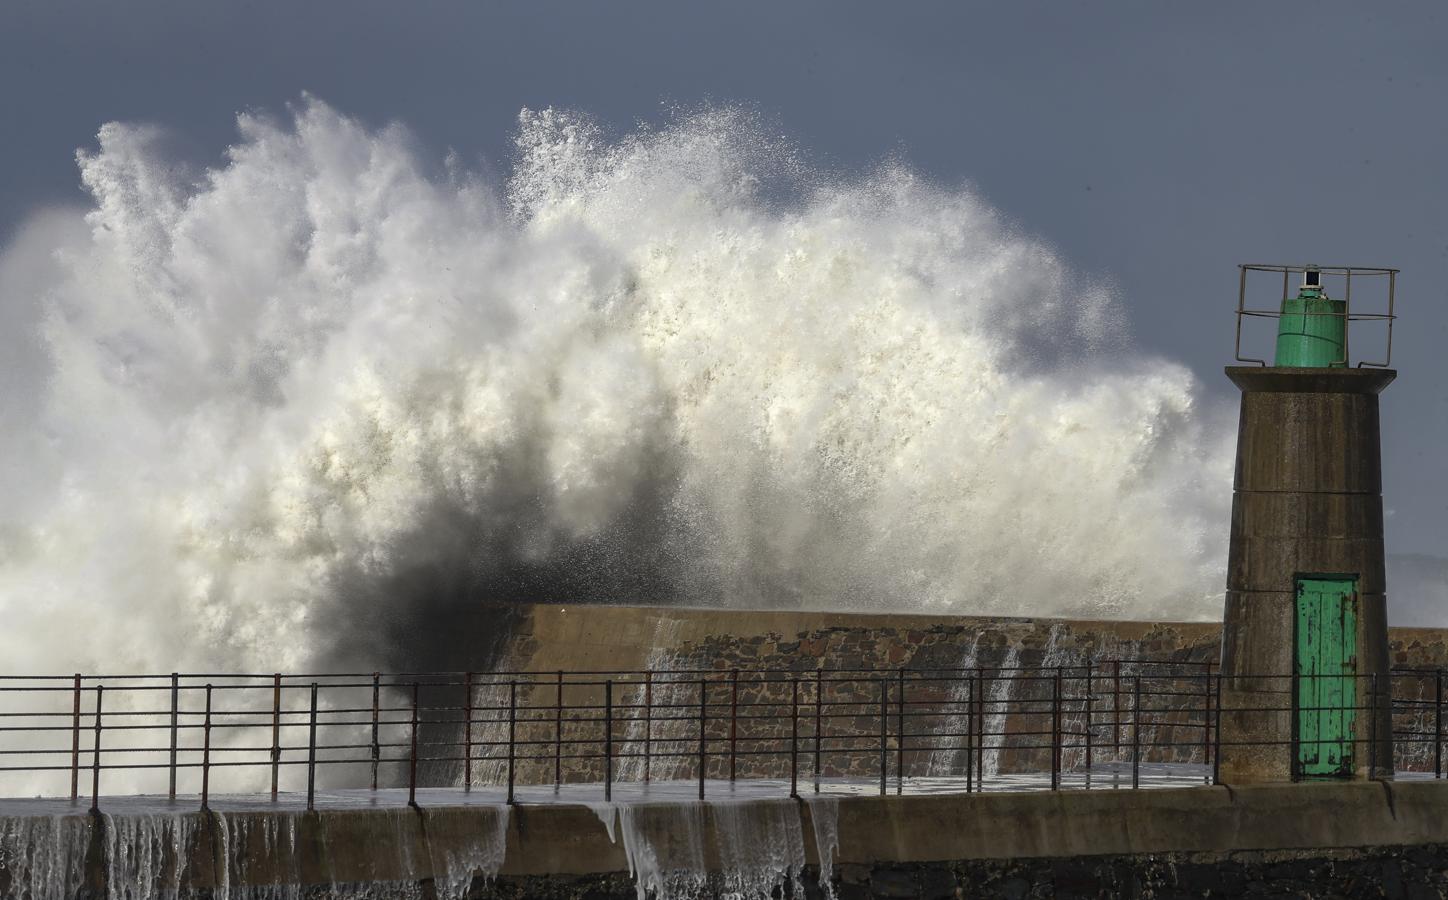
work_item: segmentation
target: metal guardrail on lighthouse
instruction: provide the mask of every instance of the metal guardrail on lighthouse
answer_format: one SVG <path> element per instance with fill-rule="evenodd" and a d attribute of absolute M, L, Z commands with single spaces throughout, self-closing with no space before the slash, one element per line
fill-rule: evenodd
<path fill-rule="evenodd" d="M 1398 268 L 1299 265 L 1242 264 L 1239 268 L 1239 292 L 1236 313 L 1235 360 L 1264 367 L 1270 365 L 1264 358 L 1244 357 L 1242 348 L 1244 319 L 1259 318 L 1293 321 L 1300 336 L 1324 338 L 1323 345 L 1331 345 L 1330 358 L 1296 364 L 1335 367 L 1352 367 L 1350 341 L 1353 323 L 1381 323 L 1386 327 L 1382 362 L 1359 360 L 1355 367 L 1386 368 L 1391 365 L 1392 341 Z M 1274 298 L 1272 307 L 1249 307 L 1249 295 L 1252 291 L 1254 275 L 1281 275 L 1281 298 Z M 1366 312 L 1361 309 L 1364 281 L 1372 286 L 1371 293 L 1382 312 Z M 1294 275 L 1303 276 L 1299 291 L 1294 296 L 1292 281 Z M 1328 338 L 1329 331 L 1341 335 L 1341 341 Z M 1354 300 L 1354 280 L 1357 284 L 1358 298 Z M 1289 365 L 1279 360 L 1276 365 Z"/>

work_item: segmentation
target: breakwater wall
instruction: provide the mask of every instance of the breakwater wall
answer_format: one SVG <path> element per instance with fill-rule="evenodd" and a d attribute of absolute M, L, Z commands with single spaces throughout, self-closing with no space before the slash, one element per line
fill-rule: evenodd
<path fill-rule="evenodd" d="M 497 668 L 532 671 L 691 668 L 770 668 L 805 671 L 817 668 L 926 668 L 1076 665 L 1100 659 L 1144 659 L 1213 663 L 1219 658 L 1220 622 L 1165 622 L 846 613 L 817 611 L 733 610 L 638 606 L 529 605 L 510 609 L 511 633 L 498 659 Z M 1389 628 L 1393 666 L 1448 667 L 1448 629 Z"/>
<path fill-rule="evenodd" d="M 804 715 L 819 690 L 834 707 L 860 713 L 826 723 L 833 735 L 875 740 L 880 734 L 880 696 L 891 698 L 885 741 L 897 749 L 897 736 L 906 731 L 908 747 L 890 763 L 907 776 L 961 776 L 967 765 L 962 729 L 980 730 L 979 765 L 987 774 L 1041 772 L 1050 768 L 1052 690 L 1063 693 L 1066 767 L 1131 759 L 1132 676 L 1146 671 L 1141 758 L 1148 762 L 1209 762 L 1213 670 L 1219 655 L 1220 624 L 695 609 L 540 605 L 514 611 L 515 624 L 497 667 L 519 671 L 681 671 L 702 673 L 644 687 L 636 682 L 617 686 L 615 699 L 634 720 L 624 732 L 624 755 L 640 753 L 645 703 L 658 718 L 646 727 L 655 744 L 685 751 L 657 765 L 650 774 L 661 779 L 692 777 L 699 763 L 687 752 L 698 732 L 693 720 L 670 722 L 666 716 L 698 708 L 700 685 L 690 678 L 710 679 L 709 776 L 726 778 L 737 765 L 739 777 L 788 777 L 787 735 L 792 699 L 789 681 L 746 676 L 736 688 L 726 683 L 730 671 L 794 673 L 803 679 Z M 1392 768 L 1430 772 L 1433 766 L 1434 674 L 1399 676 L 1393 680 L 1395 727 L 1401 734 Z M 1431 671 L 1448 664 L 1448 630 L 1392 629 L 1393 665 Z M 835 753 L 824 761 L 824 774 L 869 777 L 879 771 L 878 753 Z M 736 726 L 759 754 L 736 761 L 719 754 L 735 725 L 724 720 L 735 701 L 745 710 L 765 712 Z M 547 760 L 519 763 L 516 776 L 523 783 L 551 781 L 555 770 Z M 602 780 L 601 763 L 564 763 L 563 780 Z M 861 670 L 872 675 L 815 687 L 810 675 L 820 670 Z M 554 733 L 551 721 L 520 725 L 519 738 L 545 745 Z M 523 705 L 545 709 L 555 695 L 546 687 L 524 691 Z M 972 669 L 997 670 L 972 688 L 957 673 Z M 642 775 L 625 759 L 613 776 L 628 781 Z M 1043 676 L 1060 667 L 1066 672 L 1062 688 Z M 565 698 L 586 703 L 587 689 L 570 689 Z M 898 686 L 878 683 L 893 673 L 904 673 Z M 501 728 L 477 732 L 480 740 L 497 739 Z M 895 722 L 896 703 L 910 721 Z M 602 705 L 601 687 L 590 701 Z M 482 769 L 496 779 L 501 769 Z"/>
<path fill-rule="evenodd" d="M 1448 866 L 1448 782 L 1364 782 L 1120 791 L 886 797 L 848 796 L 631 804 L 575 803 L 436 807 L 370 808 L 52 815 L 0 815 L 0 895 L 8 897 L 292 897 L 543 898 L 609 900 L 647 894 L 660 900 L 728 895 L 742 897 L 920 898 L 1205 894 L 1233 896 L 1254 890 L 1253 880 L 1310 895 L 1345 891 L 1350 880 L 1392 895 L 1439 896 Z"/>

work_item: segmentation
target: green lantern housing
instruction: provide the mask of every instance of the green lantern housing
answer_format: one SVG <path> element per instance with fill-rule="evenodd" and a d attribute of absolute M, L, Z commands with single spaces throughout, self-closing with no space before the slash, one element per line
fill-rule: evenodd
<path fill-rule="evenodd" d="M 1328 368 L 1344 368 L 1348 365 L 1346 343 L 1347 321 L 1347 305 L 1345 301 L 1329 298 L 1321 285 L 1320 271 L 1309 267 L 1304 273 L 1303 283 L 1297 296 L 1283 300 L 1279 322 L 1274 365 L 1281 367 Z"/>

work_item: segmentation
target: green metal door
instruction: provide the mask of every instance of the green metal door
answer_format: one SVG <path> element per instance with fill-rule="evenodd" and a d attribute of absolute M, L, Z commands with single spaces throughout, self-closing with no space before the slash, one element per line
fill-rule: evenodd
<path fill-rule="evenodd" d="M 1299 773 L 1304 776 L 1352 776 L 1356 690 L 1356 578 L 1346 577 L 1297 577 L 1296 618 L 1297 728 Z"/>

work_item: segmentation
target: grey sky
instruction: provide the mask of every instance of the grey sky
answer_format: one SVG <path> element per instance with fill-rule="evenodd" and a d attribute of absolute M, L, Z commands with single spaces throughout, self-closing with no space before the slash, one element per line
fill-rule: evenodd
<path fill-rule="evenodd" d="M 1441 476 L 1442 447 L 1448 444 L 1448 382 L 1441 347 L 1448 339 L 1448 235 L 1443 169 L 1448 160 L 1448 54 L 1441 49 L 1448 17 L 1440 4 L 1253 3 L 713 3 L 191 2 L 90 3 L 8 0 L 0 16 L 0 235 L 9 236 L 28 213 L 46 205 L 83 202 L 72 156 L 106 119 L 152 121 L 172 129 L 181 155 L 208 162 L 233 138 L 234 113 L 252 107 L 278 109 L 305 90 L 368 122 L 403 121 L 438 155 L 450 147 L 471 160 L 503 160 L 520 106 L 581 109 L 618 128 L 664 117 L 664 105 L 740 101 L 754 105 L 825 164 L 860 168 L 898 152 L 920 171 L 947 182 L 968 181 L 1022 227 L 1059 247 L 1075 266 L 1119 285 L 1141 348 L 1188 363 L 1222 397 L 1231 390 L 1219 369 L 1230 358 L 1236 262 L 1312 261 L 1400 266 L 1400 328 L 1394 355 L 1401 379 L 1384 398 L 1389 546 L 1398 551 L 1443 554 L 1442 523 L 1448 519 L 1448 480 Z"/>

